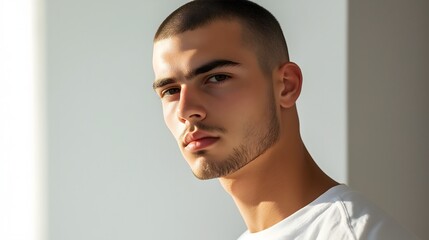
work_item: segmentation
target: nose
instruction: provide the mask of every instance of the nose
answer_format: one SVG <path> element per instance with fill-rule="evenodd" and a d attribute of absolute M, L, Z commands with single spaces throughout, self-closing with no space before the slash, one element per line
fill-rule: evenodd
<path fill-rule="evenodd" d="M 202 120 L 206 118 L 206 111 L 203 104 L 203 100 L 201 96 L 197 92 L 192 90 L 185 86 L 180 89 L 180 97 L 178 106 L 177 111 L 177 116 L 180 122 L 184 123 L 189 122 L 197 122 Z"/>

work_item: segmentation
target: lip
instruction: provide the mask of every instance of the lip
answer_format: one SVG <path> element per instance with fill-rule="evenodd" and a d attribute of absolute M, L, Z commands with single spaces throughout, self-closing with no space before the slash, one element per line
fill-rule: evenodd
<path fill-rule="evenodd" d="M 196 151 L 201 150 L 210 146 L 219 140 L 219 137 L 211 135 L 211 134 L 201 131 L 196 131 L 191 133 L 187 133 L 184 138 L 183 144 L 185 149 L 189 151 Z"/>

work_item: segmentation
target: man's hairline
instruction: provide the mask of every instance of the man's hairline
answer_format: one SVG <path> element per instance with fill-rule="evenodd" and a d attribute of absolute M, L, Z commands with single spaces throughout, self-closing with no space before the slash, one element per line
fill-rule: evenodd
<path fill-rule="evenodd" d="M 268 76 L 265 77 L 272 77 L 267 75 L 276 68 L 272 65 L 270 69 L 266 69 L 260 61 L 260 58 L 265 58 L 257 50 L 261 48 L 256 41 L 245 41 L 246 36 L 250 36 L 247 39 L 252 39 L 256 35 L 250 30 L 248 26 L 246 27 L 247 24 L 243 19 L 238 16 L 232 16 L 227 15 L 225 16 L 220 16 L 206 22 L 194 28 L 168 35 L 164 37 L 155 37 L 153 42 L 154 46 L 157 42 L 167 39 L 170 39 L 190 31 L 194 31 L 208 26 L 217 22 L 234 22 L 238 23 L 241 32 L 240 37 L 243 44 L 250 52 L 254 53 L 259 65 L 261 70 Z"/>

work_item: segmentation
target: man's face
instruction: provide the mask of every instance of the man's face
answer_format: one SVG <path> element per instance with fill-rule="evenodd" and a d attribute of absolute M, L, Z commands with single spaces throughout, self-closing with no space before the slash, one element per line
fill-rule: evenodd
<path fill-rule="evenodd" d="M 267 79 L 260 67 L 256 56 L 249 46 L 244 44 L 240 25 L 234 21 L 216 21 L 202 27 L 165 39 L 154 42 L 153 65 L 156 78 L 154 87 L 162 102 L 164 119 L 168 127 L 176 139 L 180 149 L 196 177 L 206 179 L 225 176 L 236 171 L 262 154 L 268 148 L 274 144 L 278 138 L 279 130 L 271 79 Z"/>

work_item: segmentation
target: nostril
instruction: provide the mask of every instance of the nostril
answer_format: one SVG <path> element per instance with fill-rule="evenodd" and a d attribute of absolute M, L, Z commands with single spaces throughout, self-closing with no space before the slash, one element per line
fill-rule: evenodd
<path fill-rule="evenodd" d="M 193 114 L 188 117 L 192 118 L 201 118 L 201 115 L 199 114 Z"/>
<path fill-rule="evenodd" d="M 200 107 L 195 107 L 191 109 L 188 108 L 186 111 L 178 111 L 177 114 L 178 117 L 181 122 L 191 121 L 199 121 L 203 120 L 206 116 L 206 113 L 204 109 Z"/>
<path fill-rule="evenodd" d="M 191 91 L 186 87 L 182 87 L 179 102 L 177 106 L 176 104 L 177 110 L 177 115 L 181 122 L 192 121 L 199 121 L 205 118 L 206 114 L 206 111 L 203 103 L 203 99 L 201 98 L 201 94 L 198 94 L 198 91 Z"/>

